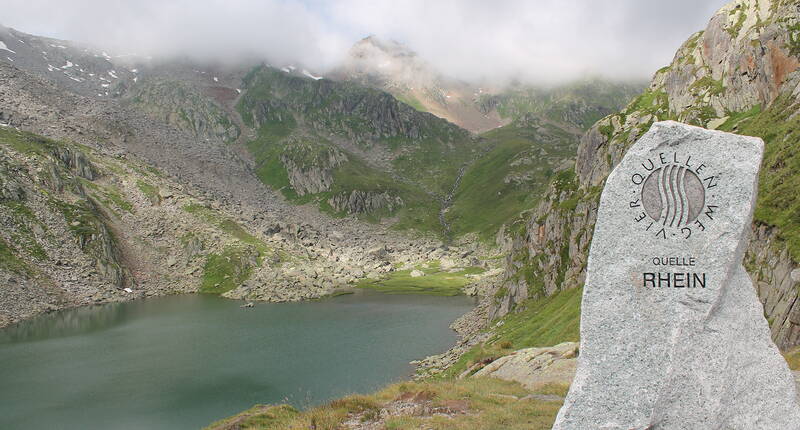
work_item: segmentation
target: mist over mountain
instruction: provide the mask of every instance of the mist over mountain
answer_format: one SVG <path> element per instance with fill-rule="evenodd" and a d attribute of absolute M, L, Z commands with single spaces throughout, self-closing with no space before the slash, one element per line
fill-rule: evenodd
<path fill-rule="evenodd" d="M 166 3 L 150 0 L 136 2 L 80 0 L 56 2 L 11 0 L 4 2 L 2 24 L 29 33 L 86 43 L 117 53 L 159 56 L 188 56 L 193 58 L 226 62 L 247 57 L 256 57 L 274 63 L 299 63 L 322 74 L 338 66 L 354 42 L 369 34 L 403 43 L 447 76 L 476 83 L 494 83 L 517 79 L 536 84 L 562 83 L 591 75 L 617 79 L 649 79 L 652 72 L 670 61 L 674 49 L 687 35 L 704 27 L 710 14 L 725 2 L 721 0 L 671 2 L 667 9 L 662 2 L 625 0 L 611 4 L 576 0 L 567 1 L 505 2 L 501 7 L 481 1 L 431 3 L 420 1 L 399 2 L 347 0 L 331 4 L 314 1 L 241 0 L 233 1 L 210 0 L 201 3 L 181 0 Z"/>

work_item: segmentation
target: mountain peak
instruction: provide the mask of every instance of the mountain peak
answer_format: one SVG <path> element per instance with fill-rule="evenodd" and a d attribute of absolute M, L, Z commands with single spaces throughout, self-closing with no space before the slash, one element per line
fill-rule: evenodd
<path fill-rule="evenodd" d="M 418 55 L 403 43 L 393 40 L 385 40 L 373 34 L 360 40 L 353 45 L 350 50 L 350 56 L 358 56 L 374 52 L 378 52 L 395 57 L 415 57 Z"/>

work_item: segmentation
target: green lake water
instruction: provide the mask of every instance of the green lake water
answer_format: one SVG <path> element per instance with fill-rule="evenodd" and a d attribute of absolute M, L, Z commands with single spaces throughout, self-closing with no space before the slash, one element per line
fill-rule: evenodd
<path fill-rule="evenodd" d="M 366 393 L 408 376 L 414 371 L 409 361 L 446 350 L 457 339 L 449 324 L 473 305 L 467 297 L 392 295 L 360 291 L 356 294 L 311 302 L 278 304 L 258 304 L 253 308 L 239 308 L 242 302 L 201 295 L 172 296 L 69 310 L 43 316 L 0 331 L 0 429 L 197 429 L 258 403 L 287 403 L 306 408 L 349 393 Z"/>

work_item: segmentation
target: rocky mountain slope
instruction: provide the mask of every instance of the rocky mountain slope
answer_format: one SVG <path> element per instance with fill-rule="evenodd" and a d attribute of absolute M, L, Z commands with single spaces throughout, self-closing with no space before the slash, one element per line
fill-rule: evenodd
<path fill-rule="evenodd" d="M 246 125 L 257 131 L 257 138 L 247 144 L 256 161 L 256 170 L 263 181 L 282 192 L 288 198 L 299 202 L 315 201 L 325 210 L 337 214 L 363 214 L 375 217 L 398 215 L 402 224 L 416 225 L 419 230 L 437 231 L 439 227 L 436 217 L 439 202 L 451 186 L 460 166 L 476 158 L 481 146 L 466 131 L 430 114 L 417 111 L 386 93 L 350 83 L 296 76 L 264 65 L 252 71 L 243 80 L 244 93 L 236 106 Z"/>
<path fill-rule="evenodd" d="M 755 282 L 776 342 L 782 349 L 800 343 L 800 305 L 797 300 L 800 279 L 796 195 L 798 147 L 797 124 L 800 52 L 797 44 L 800 18 L 795 2 L 776 0 L 745 1 L 737 0 L 724 7 L 711 19 L 707 28 L 691 37 L 680 47 L 672 63 L 656 72 L 648 88 L 622 111 L 598 121 L 582 138 L 573 170 L 563 172 L 553 183 L 539 206 L 506 227 L 506 232 L 498 237 L 498 243 L 509 251 L 503 291 L 493 311 L 494 316 L 505 314 L 531 297 L 539 297 L 582 285 L 597 203 L 604 179 L 630 146 L 654 121 L 672 119 L 696 125 L 762 137 L 767 145 L 761 173 L 759 198 L 753 227 L 753 239 L 746 257 L 746 265 Z"/>
<path fill-rule="evenodd" d="M 395 267 L 445 257 L 464 267 L 471 262 L 462 259 L 463 249 L 442 250 L 436 240 L 412 239 L 350 217 L 334 219 L 308 206 L 294 206 L 260 182 L 238 143 L 246 137 L 247 127 L 230 117 L 243 72 L 143 63 L 130 70 L 97 53 L 78 62 L 70 59 L 84 52 L 54 41 L 8 30 L 0 36 L 10 56 L 0 63 L 0 147 L 2 151 L 2 265 L 0 275 L 8 287 L 0 290 L 0 325 L 62 307 L 176 292 L 201 291 L 243 298 L 279 301 L 318 297 L 363 278 L 378 278 Z M 87 62 L 110 63 L 116 75 L 107 95 L 100 91 L 106 80 L 91 81 Z M 58 54 L 84 69 L 74 76 L 47 67 L 46 63 Z M 32 58 L 23 58 L 21 45 L 37 46 Z M 169 85 L 177 76 L 184 86 Z"/>

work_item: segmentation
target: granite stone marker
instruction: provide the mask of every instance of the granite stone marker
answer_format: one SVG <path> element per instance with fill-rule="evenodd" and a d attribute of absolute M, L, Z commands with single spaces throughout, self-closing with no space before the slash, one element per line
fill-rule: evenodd
<path fill-rule="evenodd" d="M 757 190 L 757 178 L 763 151 L 762 140 L 667 121 L 656 124 L 633 146 L 608 178 L 601 199 L 589 258 L 582 306 L 580 351 L 577 374 L 553 428 L 560 430 L 800 429 L 800 411 L 792 375 L 770 337 L 768 325 L 750 279 L 742 266 Z"/>

